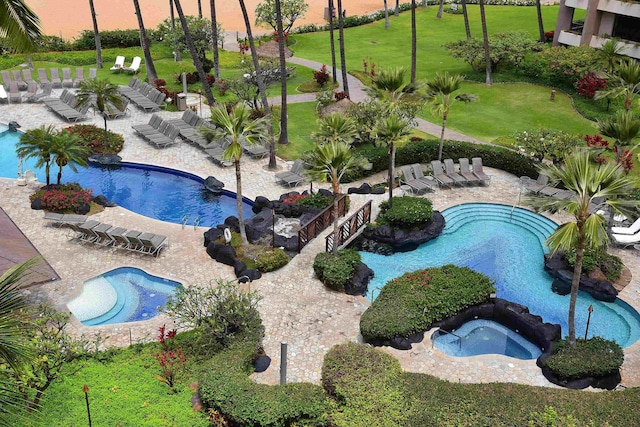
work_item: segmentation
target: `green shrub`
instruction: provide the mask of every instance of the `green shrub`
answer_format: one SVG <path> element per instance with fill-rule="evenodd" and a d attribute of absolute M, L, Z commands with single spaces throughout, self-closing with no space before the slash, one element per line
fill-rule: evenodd
<path fill-rule="evenodd" d="M 328 402 L 321 387 L 307 383 L 294 383 L 274 386 L 255 383 L 243 373 L 215 371 L 204 376 L 199 382 L 199 393 L 205 407 L 216 410 L 226 418 L 232 425 L 261 427 L 302 425 L 307 426 L 322 426 L 326 425 L 327 412 L 329 408 Z"/>
<path fill-rule="evenodd" d="M 587 275 L 598 268 L 603 272 L 608 280 L 614 282 L 619 278 L 622 270 L 623 264 L 622 260 L 617 256 L 609 254 L 602 248 L 596 249 L 586 249 L 583 256 L 582 273 Z M 565 252 L 563 256 L 568 263 L 574 268 L 576 256 L 575 250 Z"/>
<path fill-rule="evenodd" d="M 484 302 L 494 290 L 493 281 L 486 276 L 468 268 L 450 265 L 414 271 L 392 280 L 385 284 L 377 298 L 363 314 L 360 321 L 360 330 L 366 341 L 390 339 L 396 337 L 407 337 L 413 334 L 427 330 L 435 322 L 451 316 L 472 305 Z"/>
<path fill-rule="evenodd" d="M 320 209 L 324 209 L 332 204 L 334 198 L 331 196 L 326 196 L 318 192 L 299 199 L 296 204 L 304 206 L 314 207 Z"/>
<path fill-rule="evenodd" d="M 433 208 L 430 199 L 419 197 L 393 197 L 393 206 L 389 208 L 389 202 L 385 201 L 380 204 L 380 212 L 376 220 L 376 224 L 387 225 L 404 229 L 410 229 L 422 226 L 430 222 L 433 217 Z"/>
<path fill-rule="evenodd" d="M 581 46 L 577 47 L 573 46 L 557 46 L 543 50 L 540 54 L 541 59 L 547 66 L 547 74 L 552 81 L 562 82 L 573 86 L 579 78 L 591 71 L 598 69 L 598 52 L 588 46 Z"/>
<path fill-rule="evenodd" d="M 331 253 L 323 252 L 317 254 L 314 260 L 313 268 L 317 278 L 325 284 L 328 288 L 338 291 L 344 291 L 344 286 L 352 277 L 356 268 L 361 261 L 360 255 L 357 251 L 348 249 L 342 249 L 335 255 Z"/>
<path fill-rule="evenodd" d="M 267 250 L 258 255 L 255 262 L 257 269 L 262 272 L 270 272 L 278 269 L 284 266 L 289 262 L 289 258 L 283 249 L 277 248 L 271 250 Z"/>
<path fill-rule="evenodd" d="M 576 344 L 571 346 L 566 339 L 557 342 L 554 348 L 552 356 L 548 358 L 546 363 L 548 368 L 561 379 L 566 381 L 591 376 L 602 376 L 613 372 L 617 370 L 621 367 L 624 360 L 624 354 L 622 348 L 615 341 L 609 340 L 599 337 L 594 337 L 586 340 L 582 339 L 577 339 Z"/>
<path fill-rule="evenodd" d="M 107 140 L 105 144 L 104 129 L 101 129 L 94 125 L 78 124 L 66 128 L 67 131 L 80 137 L 81 144 L 90 148 L 93 155 L 94 154 L 116 154 L 122 150 L 124 143 L 124 139 L 122 135 L 107 130 Z"/>
<path fill-rule="evenodd" d="M 100 42 L 103 49 L 113 48 L 140 47 L 140 32 L 136 29 L 121 30 L 112 30 L 100 31 Z M 83 30 L 78 38 L 72 44 L 74 50 L 95 50 L 95 40 L 93 31 L 89 30 Z M 153 40 L 152 35 L 147 34 L 149 41 Z"/>

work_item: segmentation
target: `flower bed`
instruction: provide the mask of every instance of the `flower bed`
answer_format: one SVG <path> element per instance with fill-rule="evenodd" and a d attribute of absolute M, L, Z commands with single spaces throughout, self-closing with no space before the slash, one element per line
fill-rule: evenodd
<path fill-rule="evenodd" d="M 30 200 L 32 203 L 37 199 L 41 200 L 42 208 L 46 210 L 56 212 L 75 211 L 79 208 L 90 203 L 92 196 L 92 190 L 83 189 L 78 183 L 69 183 L 60 185 L 52 185 L 48 188 L 39 190 L 30 196 Z"/>
<path fill-rule="evenodd" d="M 68 127 L 66 130 L 71 133 L 79 136 L 81 144 L 90 148 L 92 154 L 116 154 L 122 150 L 124 143 L 124 139 L 122 135 L 107 130 L 107 140 L 105 144 L 104 130 L 93 125 L 80 124 Z"/>

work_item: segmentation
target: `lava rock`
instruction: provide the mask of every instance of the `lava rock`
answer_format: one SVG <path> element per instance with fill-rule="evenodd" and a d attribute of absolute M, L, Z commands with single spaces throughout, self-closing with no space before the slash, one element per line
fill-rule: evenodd
<path fill-rule="evenodd" d="M 80 215 L 84 215 L 88 214 L 91 208 L 89 204 L 87 203 L 82 203 L 81 205 L 77 206 L 74 210 L 75 213 Z"/>
<path fill-rule="evenodd" d="M 123 159 L 119 156 L 114 154 L 92 154 L 88 159 L 89 162 L 96 163 L 103 165 L 120 165 Z"/>
<path fill-rule="evenodd" d="M 263 355 L 256 359 L 254 363 L 253 364 L 254 368 L 254 372 L 259 373 L 266 371 L 269 367 L 271 362 L 271 358 L 267 355 Z"/>
<path fill-rule="evenodd" d="M 272 207 L 272 203 L 270 200 L 263 196 L 258 196 L 255 200 L 254 204 L 252 208 L 252 211 L 256 214 L 263 210 L 264 209 L 271 209 Z"/>
<path fill-rule="evenodd" d="M 241 283 L 245 283 L 260 279 L 261 278 L 261 274 L 258 270 L 254 269 L 248 269 L 243 271 L 242 276 L 237 279 Z"/>
<path fill-rule="evenodd" d="M 229 216 L 231 217 L 227 217 L 224 221 L 224 225 L 229 228 L 233 231 L 239 233 L 240 231 L 239 226 L 239 222 L 238 218 L 234 216 Z"/>
<path fill-rule="evenodd" d="M 236 251 L 232 246 L 228 245 L 224 245 L 217 251 L 215 260 L 226 265 L 234 266 L 236 258 Z"/>
<path fill-rule="evenodd" d="M 222 244 L 214 241 L 210 241 L 207 246 L 206 252 L 212 259 L 216 259 L 218 253 L 221 248 L 225 247 L 226 246 Z"/>
<path fill-rule="evenodd" d="M 379 187 L 375 188 L 372 188 L 371 193 L 372 194 L 384 194 L 386 191 L 387 190 L 383 187 Z"/>
<path fill-rule="evenodd" d="M 370 194 L 372 189 L 372 188 L 369 184 L 365 183 L 364 183 L 359 186 L 361 187 L 352 187 L 348 189 L 347 193 L 350 194 Z"/>
<path fill-rule="evenodd" d="M 37 198 L 33 200 L 31 204 L 31 209 L 36 210 L 41 210 L 43 209 L 42 200 L 41 198 Z"/>
<path fill-rule="evenodd" d="M 329 190 L 325 189 L 319 189 L 318 192 L 321 195 L 327 197 L 333 197 L 333 193 Z"/>
<path fill-rule="evenodd" d="M 217 195 L 221 193 L 224 186 L 224 183 L 212 176 L 208 176 L 204 181 L 203 185 L 206 190 Z"/>
<path fill-rule="evenodd" d="M 114 203 L 109 201 L 104 195 L 97 195 L 99 196 L 95 196 L 92 200 L 93 202 L 104 207 L 114 207 L 118 205 Z"/>
<path fill-rule="evenodd" d="M 244 272 L 247 268 L 246 264 L 240 260 L 236 259 L 233 265 L 234 269 L 234 273 L 236 277 L 237 278 L 241 277 L 244 273 Z"/>
<path fill-rule="evenodd" d="M 223 229 L 215 228 L 210 228 L 209 230 L 203 233 L 204 237 L 204 247 L 208 247 L 209 243 L 212 242 L 216 241 L 219 237 L 223 236 L 224 232 Z"/>
<path fill-rule="evenodd" d="M 571 291 L 571 285 L 573 278 L 573 270 L 566 260 L 559 254 L 545 256 L 545 270 L 549 272 L 554 279 L 552 286 L 552 291 L 560 295 L 568 295 Z M 580 279 L 579 289 L 590 294 L 594 299 L 607 302 L 614 302 L 618 293 L 611 282 L 592 279 L 586 276 L 582 275 Z"/>
<path fill-rule="evenodd" d="M 368 290 L 368 285 L 370 281 L 374 276 L 374 271 L 369 268 L 366 264 L 360 263 L 356 268 L 354 273 L 352 277 L 345 285 L 345 293 L 351 295 L 359 295 L 363 296 L 367 294 Z"/>

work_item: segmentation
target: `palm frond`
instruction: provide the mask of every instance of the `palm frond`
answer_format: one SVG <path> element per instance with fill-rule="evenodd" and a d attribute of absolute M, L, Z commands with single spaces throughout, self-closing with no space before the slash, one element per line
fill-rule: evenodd
<path fill-rule="evenodd" d="M 19 51 L 26 52 L 33 52 L 37 43 L 41 37 L 40 21 L 38 17 L 28 6 L 23 0 L 5 0 L 0 3 L 0 35 L 10 46 Z"/>
<path fill-rule="evenodd" d="M 566 251 L 575 248 L 578 238 L 578 228 L 576 223 L 570 222 L 562 225 L 557 228 L 556 231 L 549 236 L 546 241 L 547 244 L 553 253 Z"/>

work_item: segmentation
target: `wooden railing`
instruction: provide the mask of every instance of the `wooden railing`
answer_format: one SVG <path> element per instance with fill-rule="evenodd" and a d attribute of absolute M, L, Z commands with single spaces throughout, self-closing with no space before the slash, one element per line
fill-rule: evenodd
<path fill-rule="evenodd" d="M 298 233 L 298 253 L 314 238 L 316 237 L 330 225 L 331 225 L 334 219 L 333 212 L 334 207 L 332 202 L 332 204 L 317 215 L 306 224 L 302 226 Z M 343 216 L 346 212 L 346 203 L 347 199 L 346 195 L 339 195 L 338 202 L 338 217 Z"/>
<path fill-rule="evenodd" d="M 326 237 L 326 251 L 329 252 L 333 251 L 334 244 L 337 244 L 338 248 L 358 233 L 360 229 L 370 222 L 371 218 L 372 201 L 369 201 L 340 225 L 339 225 L 337 243 L 333 232 Z"/>

